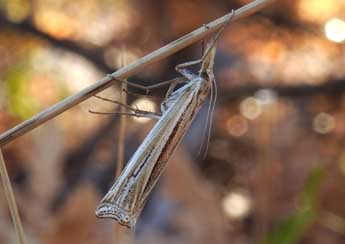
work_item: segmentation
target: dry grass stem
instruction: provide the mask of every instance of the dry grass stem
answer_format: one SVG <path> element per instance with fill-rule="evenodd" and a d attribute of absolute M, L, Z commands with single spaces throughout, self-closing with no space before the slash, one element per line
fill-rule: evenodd
<path fill-rule="evenodd" d="M 120 118 L 119 131 L 118 138 L 117 159 L 116 170 L 115 174 L 116 178 L 120 175 L 124 164 L 125 146 L 124 148 L 125 143 L 126 129 L 126 116 L 121 116 Z M 116 221 L 114 224 L 114 229 L 115 229 L 113 237 L 114 239 L 114 244 L 120 244 L 122 241 L 124 235 L 123 231 L 123 227 L 121 227 Z M 126 83 L 122 83 L 121 88 L 120 98 L 120 102 L 123 104 L 127 104 L 127 93 L 124 91 L 127 91 L 127 85 Z M 125 55 L 125 51 L 123 47 L 121 58 L 121 66 L 125 66 L 127 63 L 127 59 Z M 124 113 L 127 111 L 125 107 L 124 106 L 120 106 L 121 108 L 120 112 Z"/>
<path fill-rule="evenodd" d="M 21 221 L 19 215 L 14 195 L 13 191 L 8 174 L 3 156 L 1 149 L 0 150 L 0 172 L 2 180 L 4 187 L 5 193 L 8 203 L 10 211 L 19 242 L 21 244 L 25 244 L 24 232 L 23 229 Z"/>
<path fill-rule="evenodd" d="M 215 20 L 172 42 L 158 49 L 111 74 L 106 76 L 99 81 L 75 94 L 46 109 L 29 119 L 0 135 L 0 147 L 10 142 L 16 138 L 28 132 L 65 111 L 112 85 L 117 79 L 125 79 L 137 73 L 146 67 L 173 54 L 182 49 L 204 38 L 208 35 L 218 30 L 222 26 L 227 23 L 228 18 L 232 15 L 232 12 L 220 18 Z M 236 10 L 233 17 L 232 22 L 247 16 L 263 8 L 275 0 L 256 0 Z"/>
<path fill-rule="evenodd" d="M 115 171 L 116 178 L 119 176 L 122 170 L 124 163 L 124 152 L 125 154 L 124 147 L 125 143 L 126 125 L 126 116 L 121 116 L 120 119 L 119 129 L 118 142 L 118 149 L 117 158 L 116 173 Z M 120 102 L 123 104 L 127 104 L 127 93 L 125 92 L 127 89 L 127 85 L 126 83 L 122 83 L 121 87 L 121 91 Z M 127 59 L 125 55 L 124 49 L 121 55 L 121 65 L 124 66 L 127 64 Z M 120 112 L 124 113 L 126 112 L 126 108 L 122 105 L 121 108 Z"/>
<path fill-rule="evenodd" d="M 119 79 L 125 79 L 137 73 L 146 67 L 169 56 L 190 45 L 204 38 L 208 35 L 216 31 L 227 22 L 229 18 L 233 13 L 230 13 L 218 19 L 207 24 L 160 48 L 107 76 L 90 86 L 50 107 L 46 109 L 27 120 L 0 135 L 0 147 L 5 145 L 12 141 L 16 138 L 28 132 L 60 114 L 112 85 Z M 20 244 L 25 244 L 23 228 L 19 216 L 14 196 L 2 154 L 0 149 L 0 171 L 11 214 Z M 232 19 L 234 21 L 247 16 L 263 8 L 275 0 L 256 0 L 236 10 Z M 120 142 L 124 140 L 125 123 L 123 117 L 121 124 L 119 143 L 118 161 L 123 161 L 123 143 Z M 121 171 L 117 169 L 117 175 Z M 122 167 L 119 162 L 118 168 Z"/>

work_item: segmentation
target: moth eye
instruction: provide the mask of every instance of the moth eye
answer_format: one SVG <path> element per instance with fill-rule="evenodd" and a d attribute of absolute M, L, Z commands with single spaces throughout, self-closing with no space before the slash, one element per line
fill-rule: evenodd
<path fill-rule="evenodd" d="M 129 220 L 130 220 L 128 215 L 126 215 L 125 217 L 124 215 L 124 220 L 125 222 L 129 222 Z"/>

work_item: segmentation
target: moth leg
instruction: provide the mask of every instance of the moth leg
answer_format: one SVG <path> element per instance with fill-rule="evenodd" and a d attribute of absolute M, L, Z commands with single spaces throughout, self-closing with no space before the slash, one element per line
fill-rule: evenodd
<path fill-rule="evenodd" d="M 128 105 L 115 100 L 109 99 L 101 96 L 95 95 L 94 96 L 94 97 L 103 101 L 104 101 L 116 104 L 124 107 L 130 110 L 134 109 L 132 107 Z"/>
<path fill-rule="evenodd" d="M 177 85 L 180 84 L 185 83 L 189 81 L 186 77 L 180 77 L 178 78 L 173 79 L 168 81 L 170 81 L 170 85 L 165 95 L 165 99 L 167 99 L 171 94 L 174 90 Z"/>
<path fill-rule="evenodd" d="M 189 80 L 185 77 L 178 77 L 180 78 L 176 78 L 166 81 L 156 84 L 155 85 L 147 86 L 147 89 L 152 90 L 150 89 L 155 89 L 162 86 L 166 86 L 166 85 L 170 84 L 170 85 L 167 92 L 165 96 L 165 99 L 170 95 L 178 83 L 179 84 L 185 83 Z M 130 92 L 127 90 L 122 90 L 125 92 L 130 95 L 137 97 L 143 97 L 150 98 L 154 100 L 162 100 L 162 98 L 154 97 L 156 96 L 143 95 L 131 92 Z"/>
<path fill-rule="evenodd" d="M 107 74 L 106 76 L 113 80 L 126 84 L 129 86 L 137 88 L 143 90 L 145 90 L 146 94 L 150 91 L 149 90 L 146 86 L 141 85 L 131 82 L 130 82 L 126 80 L 120 79 L 116 77 L 115 77 L 111 74 Z"/>
<path fill-rule="evenodd" d="M 202 59 L 198 59 L 198 60 L 186 62 L 187 63 L 177 64 L 175 68 L 177 72 L 178 72 L 188 79 L 191 80 L 197 76 L 190 70 L 186 68 L 192 66 L 199 64 L 203 62 L 203 60 Z"/>
<path fill-rule="evenodd" d="M 153 85 L 147 86 L 141 85 L 131 82 L 117 78 L 110 74 L 107 74 L 107 76 L 114 80 L 128 85 L 142 90 L 145 90 L 146 94 L 149 93 L 150 90 L 154 89 L 170 84 L 174 83 L 178 84 L 180 83 L 184 83 L 188 80 L 184 77 L 181 77 L 172 79 L 167 81 L 161 82 Z"/>
<path fill-rule="evenodd" d="M 189 80 L 185 77 L 177 77 L 179 78 L 175 78 L 167 81 L 161 82 L 160 83 L 149 86 L 147 86 L 147 89 L 154 89 L 162 86 L 169 85 L 169 84 L 172 85 L 177 86 L 175 85 L 185 83 Z"/>
<path fill-rule="evenodd" d="M 94 114 L 111 115 L 117 114 L 122 115 L 126 115 L 138 117 L 144 117 L 156 119 L 159 119 L 161 115 L 160 113 L 150 112 L 152 111 L 147 111 L 136 108 L 134 108 L 126 104 L 113 100 L 99 96 L 95 95 L 94 97 L 104 101 L 113 103 L 124 107 L 130 111 L 131 112 L 99 112 L 91 110 L 89 110 L 89 112 Z"/>
<path fill-rule="evenodd" d="M 184 76 L 191 80 L 192 79 L 195 77 L 195 74 L 187 68 L 191 66 L 194 66 L 203 63 L 204 61 L 209 55 L 213 46 L 215 46 L 215 40 L 210 44 L 208 46 L 205 52 L 204 49 L 204 39 L 202 42 L 202 57 L 199 59 L 193 61 L 189 61 L 181 64 L 178 64 L 175 68 L 176 70 Z M 208 28 L 208 26 L 204 24 L 205 28 Z"/>
<path fill-rule="evenodd" d="M 200 64 L 202 64 L 202 70 L 204 69 L 203 67 L 205 66 L 209 66 L 208 64 L 209 63 L 208 60 L 213 60 L 213 56 L 215 52 L 215 42 L 211 42 L 213 43 L 209 44 L 207 49 L 201 58 L 197 60 L 191 61 L 185 63 L 179 64 L 175 67 L 176 71 L 177 71 L 184 76 L 191 80 L 196 77 L 196 74 L 190 70 L 189 71 L 188 67 Z M 208 63 L 207 64 L 208 65 L 204 64 L 204 63 Z"/>
<path fill-rule="evenodd" d="M 161 114 L 147 111 L 141 110 L 140 111 L 139 109 L 134 112 L 101 112 L 90 110 L 88 111 L 93 114 L 104 115 L 123 115 L 132 116 L 140 118 L 147 118 L 154 119 L 158 120 L 161 116 Z"/>
<path fill-rule="evenodd" d="M 211 59 L 212 61 L 214 56 L 215 50 L 215 46 L 217 41 L 227 25 L 231 22 L 232 19 L 235 14 L 236 13 L 233 9 L 229 18 L 226 22 L 219 30 L 212 39 L 208 43 L 206 50 L 203 54 L 201 58 L 197 60 L 191 61 L 177 65 L 175 68 L 181 74 L 189 79 L 195 78 L 195 74 L 191 71 L 185 68 L 199 64 L 203 64 L 202 65 L 201 71 L 203 71 L 207 68 L 213 65 Z M 204 25 L 204 28 L 210 28 L 206 25 Z"/>
<path fill-rule="evenodd" d="M 127 89 L 123 89 L 122 91 L 131 96 L 136 97 L 142 98 L 146 98 L 158 101 L 161 101 L 162 99 L 162 98 L 150 95 L 141 94 L 133 92 L 128 91 Z"/>

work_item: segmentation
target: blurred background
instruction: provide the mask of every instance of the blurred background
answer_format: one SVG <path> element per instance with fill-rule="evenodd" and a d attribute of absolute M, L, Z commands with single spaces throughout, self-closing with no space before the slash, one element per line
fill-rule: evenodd
<path fill-rule="evenodd" d="M 225 31 L 219 41 L 215 65 L 218 95 L 208 153 L 202 161 L 199 150 L 207 114 L 207 104 L 202 109 L 183 142 L 170 161 L 143 212 L 133 234 L 128 234 L 126 229 L 119 229 L 130 237 L 127 243 L 230 243 L 238 244 L 257 243 L 299 243 L 332 244 L 345 243 L 345 0 L 282 0 L 256 14 L 231 24 Z M 4 132 L 40 111 L 94 83 L 105 75 L 208 22 L 249 2 L 245 0 L 190 0 L 186 1 L 166 0 L 90 0 L 86 1 L 48 0 L 1 0 L 0 6 L 0 133 Z M 91 98 L 4 147 L 3 151 L 29 243 L 55 244 L 60 243 L 115 243 L 118 233 L 113 220 L 98 220 L 93 213 L 98 203 L 114 181 L 116 164 L 119 117 L 90 114 L 89 109 L 105 112 L 119 111 L 116 105 Z M 129 80 L 148 85 L 176 77 L 174 65 L 199 58 L 202 51 L 200 42 L 148 68 Z M 125 162 L 129 159 L 155 122 L 145 119 L 128 118 L 126 123 Z M 2 185 L 0 191 L 0 243 L 17 243 Z M 142 109 L 157 110 L 167 89 L 161 88 L 150 93 L 157 98 L 140 98 L 128 95 L 128 103 Z M 118 101 L 121 88 L 114 86 L 102 92 L 102 96 Z"/>

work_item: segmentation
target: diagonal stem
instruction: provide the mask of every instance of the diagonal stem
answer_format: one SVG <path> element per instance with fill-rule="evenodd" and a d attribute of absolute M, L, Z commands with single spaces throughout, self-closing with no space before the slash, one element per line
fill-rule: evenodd
<path fill-rule="evenodd" d="M 216 31 L 227 22 L 232 12 L 218 19 L 209 23 L 178 39 L 160 48 L 111 74 L 105 77 L 99 81 L 75 94 L 46 109 L 29 119 L 0 135 L 0 147 L 10 142 L 16 138 L 28 132 L 65 111 L 112 85 L 118 79 L 125 79 L 137 73 L 147 66 L 165 58 L 190 45 L 204 38 L 208 35 Z M 243 18 L 263 8 L 275 0 L 256 0 L 234 11 L 233 21 Z"/>
<path fill-rule="evenodd" d="M 5 193 L 8 203 L 10 211 L 19 242 L 21 244 L 25 244 L 24 232 L 18 211 L 14 195 L 8 174 L 3 156 L 3 155 L 0 148 L 0 172 L 4 187 Z"/>

